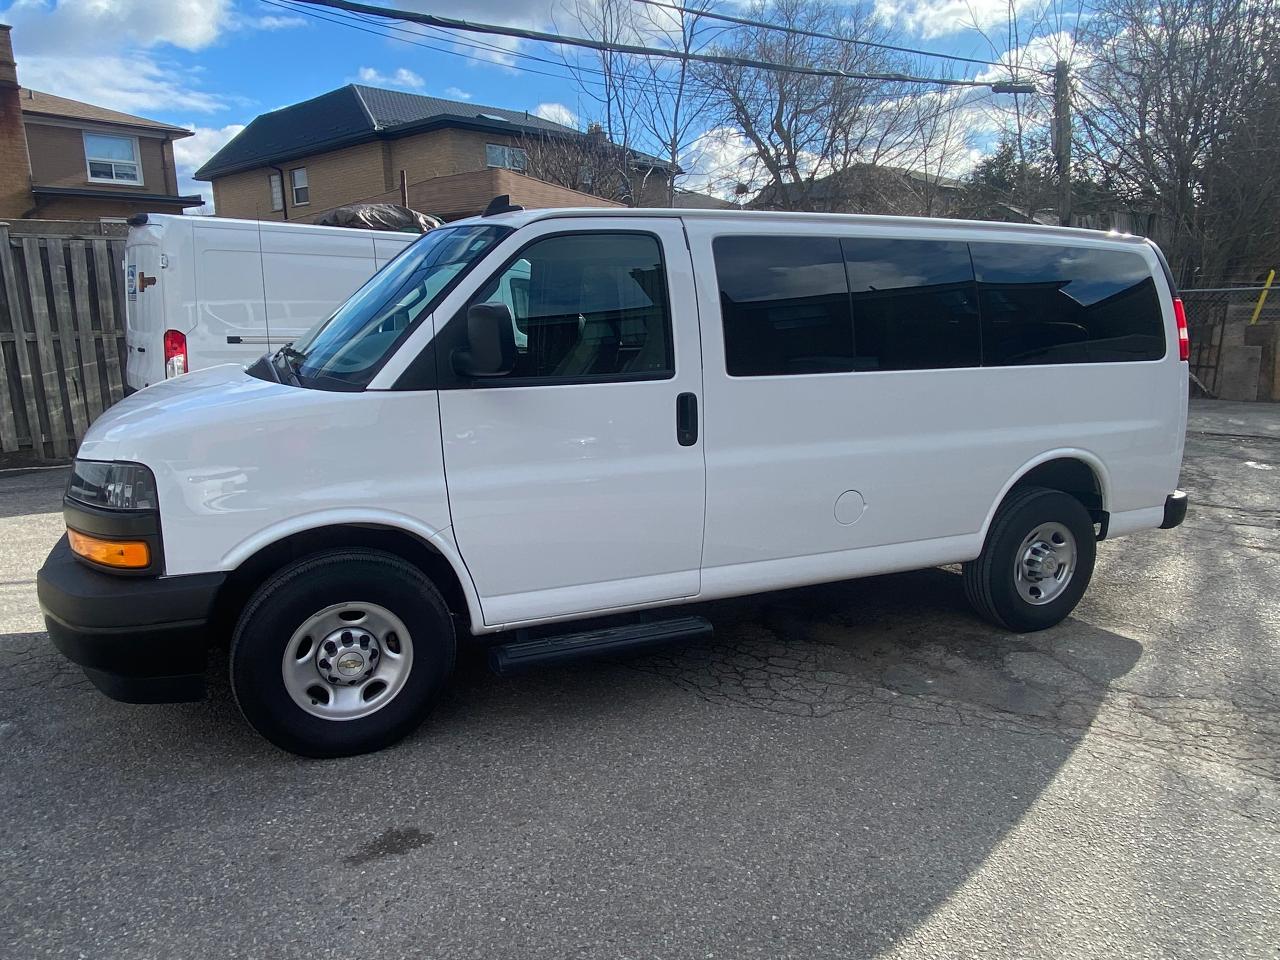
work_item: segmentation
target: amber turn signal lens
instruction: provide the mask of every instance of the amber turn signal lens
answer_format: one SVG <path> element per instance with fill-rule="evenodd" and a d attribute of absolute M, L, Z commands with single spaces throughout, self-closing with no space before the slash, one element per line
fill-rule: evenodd
<path fill-rule="evenodd" d="M 150 563 L 149 547 L 145 541 L 118 541 L 101 539 L 68 529 L 69 543 L 73 552 L 86 559 L 105 566 L 130 569 L 145 569 Z"/>

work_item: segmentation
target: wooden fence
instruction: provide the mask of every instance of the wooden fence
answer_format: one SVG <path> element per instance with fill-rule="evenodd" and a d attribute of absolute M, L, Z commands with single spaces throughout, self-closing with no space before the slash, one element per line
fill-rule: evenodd
<path fill-rule="evenodd" d="M 89 424 L 122 396 L 125 357 L 124 322 L 123 240 L 96 236 L 11 235 L 9 228 L 0 224 L 0 452 L 23 452 L 40 460 L 72 457 Z"/>

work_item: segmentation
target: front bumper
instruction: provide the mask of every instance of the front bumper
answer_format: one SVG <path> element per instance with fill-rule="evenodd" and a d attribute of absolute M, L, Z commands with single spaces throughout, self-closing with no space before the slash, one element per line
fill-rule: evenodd
<path fill-rule="evenodd" d="M 171 577 L 130 577 L 100 572 L 75 559 L 64 536 L 56 545 L 37 575 L 37 593 L 50 637 L 63 656 L 80 665 L 94 685 L 113 699 L 135 703 L 175 702 L 202 699 L 205 691 L 205 663 L 210 640 L 209 628 L 216 596 L 227 576 L 223 572 Z"/>
<path fill-rule="evenodd" d="M 1171 529 L 1178 526 L 1184 521 L 1188 507 L 1188 499 L 1185 491 L 1177 490 L 1167 496 L 1164 508 L 1164 517 L 1160 529 Z"/>

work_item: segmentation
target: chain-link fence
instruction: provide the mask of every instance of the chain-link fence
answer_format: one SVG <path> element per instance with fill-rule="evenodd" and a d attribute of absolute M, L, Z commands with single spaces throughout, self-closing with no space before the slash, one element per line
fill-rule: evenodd
<path fill-rule="evenodd" d="M 1190 340 L 1190 366 L 1193 379 L 1193 391 L 1212 397 L 1218 392 L 1224 333 L 1228 317 L 1247 319 L 1252 313 L 1263 290 L 1261 286 L 1182 289 L 1180 294 L 1186 310 Z M 1273 289 L 1260 318 L 1267 320 L 1280 319 L 1280 289 Z"/>

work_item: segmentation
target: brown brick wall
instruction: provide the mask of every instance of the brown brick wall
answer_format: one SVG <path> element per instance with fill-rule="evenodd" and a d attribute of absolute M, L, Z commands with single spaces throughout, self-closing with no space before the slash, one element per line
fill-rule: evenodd
<path fill-rule="evenodd" d="M 622 205 L 601 198 L 570 190 L 507 170 L 487 168 L 408 184 L 409 204 L 413 209 L 450 221 L 480 214 L 494 196 L 508 194 L 513 202 L 529 209 L 557 207 L 589 207 L 616 208 Z M 398 186 L 394 190 L 362 198 L 363 202 L 400 203 L 400 194 Z M 306 219 L 313 220 L 327 212 L 321 209 Z"/>
<path fill-rule="evenodd" d="M 354 146 L 281 164 L 287 185 L 289 169 L 306 166 L 311 193 L 310 205 L 295 209 L 286 194 L 289 219 L 310 220 L 319 212 L 385 194 L 394 194 L 398 203 L 400 170 L 405 170 L 410 183 L 462 173 L 486 170 L 485 147 L 487 143 L 518 144 L 518 138 L 500 134 L 487 134 L 468 130 L 444 129 L 391 140 Z M 270 210 L 269 167 L 218 177 L 213 183 L 216 211 L 219 216 L 246 218 L 282 219 L 281 214 Z"/>
<path fill-rule="evenodd" d="M 405 169 L 410 183 L 422 181 L 433 178 L 487 169 L 485 146 L 490 143 L 512 146 L 519 145 L 519 137 L 459 129 L 444 129 L 390 141 L 391 153 L 391 164 L 397 184 L 400 169 Z"/>
<path fill-rule="evenodd" d="M 22 118 L 9 25 L 0 25 L 0 218 L 19 218 L 32 207 L 33 199 L 30 189 L 30 178 L 25 131 Z"/>
<path fill-rule="evenodd" d="M 529 207 L 574 206 L 618 206 L 610 202 L 486 165 L 486 144 L 520 145 L 517 136 L 448 128 L 406 137 L 354 146 L 283 164 L 289 219 L 308 222 L 332 208 L 358 202 L 400 202 L 399 179 L 401 170 L 407 171 L 411 207 L 450 220 L 478 213 L 496 193 L 513 192 L 513 200 Z M 225 217 L 280 220 L 283 214 L 270 210 L 269 167 L 219 177 L 213 181 L 216 214 Z M 302 165 L 307 168 L 312 202 L 308 206 L 295 208 L 288 192 L 288 170 Z M 665 179 L 655 173 L 646 185 L 644 206 L 666 205 Z M 511 191 L 494 187 L 503 177 L 515 177 Z M 513 191 L 519 191 L 527 200 L 517 200 Z M 484 175 L 454 180 L 464 174 Z"/>
<path fill-rule="evenodd" d="M 288 220 L 309 221 L 315 212 L 339 206 L 387 191 L 393 184 L 386 182 L 382 143 L 372 142 L 312 156 L 282 164 Z M 271 210 L 269 176 L 274 171 L 267 166 L 217 178 L 213 182 L 216 214 L 225 217 L 283 220 L 281 212 Z M 311 198 L 308 205 L 295 207 L 289 187 L 290 170 L 299 167 L 306 167 Z"/>
<path fill-rule="evenodd" d="M 156 193 L 170 192 L 165 160 L 164 141 L 158 138 L 138 136 L 143 181 L 142 185 L 89 182 L 81 128 L 48 125 L 43 123 L 27 122 L 26 128 L 31 164 L 32 180 L 35 184 L 48 186 L 87 187 L 97 190 L 136 192 L 140 190 Z"/>
<path fill-rule="evenodd" d="M 179 214 L 183 210 L 177 204 L 160 206 L 153 202 L 139 202 L 72 197 L 45 197 L 41 201 L 32 216 L 52 220 L 97 220 L 102 217 L 126 218 L 134 214 L 163 212 Z"/>

